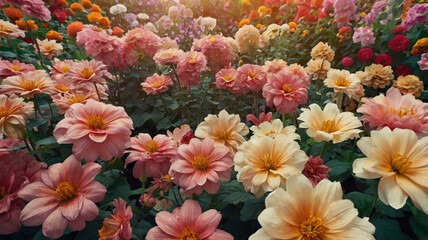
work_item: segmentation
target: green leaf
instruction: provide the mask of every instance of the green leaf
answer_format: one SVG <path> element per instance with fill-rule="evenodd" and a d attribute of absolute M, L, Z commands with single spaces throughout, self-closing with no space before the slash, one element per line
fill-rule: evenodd
<path fill-rule="evenodd" d="M 251 199 L 246 201 L 240 213 L 240 219 L 243 221 L 245 221 L 257 219 L 257 218 L 261 212 L 265 209 L 265 199 L 263 196 L 262 198 L 256 199 Z"/>
<path fill-rule="evenodd" d="M 376 231 L 374 235 L 376 240 L 411 240 L 411 238 L 407 236 L 401 231 L 400 225 L 397 220 L 383 219 L 378 218 L 376 219 L 372 219 L 371 222 L 375 225 L 376 229 Z"/>
<path fill-rule="evenodd" d="M 351 172 L 350 171 L 352 167 L 352 163 L 350 162 L 345 162 L 337 160 L 331 160 L 324 164 L 332 169 L 330 170 L 329 175 L 329 179 L 334 180 L 338 180 L 343 181 L 351 175 L 347 173 Z"/>
<path fill-rule="evenodd" d="M 233 180 L 233 181 L 225 183 L 221 183 L 219 192 L 214 196 L 214 198 L 213 202 L 216 209 L 220 210 L 226 207 L 230 204 L 234 204 L 235 205 L 241 202 L 245 202 L 246 200 L 255 198 L 253 195 L 245 191 L 241 183 L 236 180 Z"/>
<path fill-rule="evenodd" d="M 345 194 L 343 198 L 351 200 L 354 204 L 354 205 L 359 211 L 359 216 L 362 217 L 369 216 L 372 210 L 372 208 L 374 204 L 374 198 L 372 195 L 366 194 L 359 192 L 350 192 L 352 193 Z"/>
<path fill-rule="evenodd" d="M 152 227 L 152 225 L 148 222 L 144 220 L 141 220 L 137 225 L 136 227 L 132 229 L 134 235 L 135 234 L 139 238 L 133 238 L 136 239 L 144 239 L 144 238 L 147 233 Z"/>
<path fill-rule="evenodd" d="M 56 139 L 52 136 L 45 138 L 40 140 L 35 143 L 35 144 L 41 146 L 41 145 L 45 145 L 56 144 L 57 143 Z"/>

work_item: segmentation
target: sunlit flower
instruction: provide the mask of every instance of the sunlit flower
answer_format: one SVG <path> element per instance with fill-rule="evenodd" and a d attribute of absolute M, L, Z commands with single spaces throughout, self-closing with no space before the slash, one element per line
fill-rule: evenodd
<path fill-rule="evenodd" d="M 416 96 L 417 97 L 419 97 L 424 89 L 424 87 L 423 83 L 417 76 L 413 75 L 408 75 L 404 76 L 399 76 L 398 79 L 393 81 L 393 86 L 397 88 L 402 94 L 412 94 Z"/>
<path fill-rule="evenodd" d="M 221 68 L 228 67 L 232 64 L 233 58 L 234 57 L 230 46 L 226 41 L 224 37 L 220 35 L 209 35 L 202 38 L 197 41 L 194 41 L 193 50 L 200 50 L 206 57 L 208 63 L 214 73 L 218 72 Z"/>
<path fill-rule="evenodd" d="M 330 88 L 333 88 L 335 92 L 339 93 L 343 93 L 345 94 L 350 98 L 354 98 L 360 90 L 362 86 L 361 85 L 360 80 L 355 74 L 351 74 L 349 71 L 345 70 L 330 69 L 327 74 L 327 78 L 324 81 L 324 85 Z"/>
<path fill-rule="evenodd" d="M 263 70 L 268 78 L 272 75 L 277 73 L 284 69 L 287 65 L 287 62 L 281 59 L 277 59 L 270 61 L 266 61 L 263 66 Z"/>
<path fill-rule="evenodd" d="M 72 154 L 63 163 L 59 163 L 52 165 L 41 173 L 41 180 L 30 184 L 20 191 L 18 195 L 23 199 L 29 202 L 22 211 L 21 216 L 22 223 L 27 226 L 37 226 L 42 224 L 42 230 L 44 235 L 50 238 L 59 238 L 67 227 L 74 231 L 82 230 L 85 226 L 85 221 L 93 221 L 98 215 L 99 211 L 94 202 L 99 202 L 105 197 L 106 189 L 101 183 L 94 181 L 94 177 L 100 172 L 101 166 L 96 163 L 88 163 L 83 166 Z"/>
<path fill-rule="evenodd" d="M 238 79 L 238 72 L 237 70 L 233 68 L 228 68 L 230 69 L 223 69 L 216 73 L 216 84 L 219 89 L 226 89 L 234 94 L 239 94 L 241 89 L 243 87 L 240 83 Z"/>
<path fill-rule="evenodd" d="M 327 43 L 319 42 L 311 51 L 311 55 L 312 59 L 316 59 L 319 58 L 324 59 L 330 62 L 332 62 L 334 58 L 335 54 L 335 53 Z"/>
<path fill-rule="evenodd" d="M 59 144 L 69 143 L 73 144 L 73 152 L 79 160 L 83 159 L 87 162 L 94 162 L 99 156 L 102 161 L 108 161 L 115 157 L 121 157 L 125 149 L 125 145 L 130 139 L 132 127 L 132 121 L 123 108 L 109 105 L 90 99 L 84 104 L 80 103 L 71 105 L 69 109 L 64 116 L 65 118 L 58 123 L 53 133 Z"/>
<path fill-rule="evenodd" d="M 261 123 L 257 126 L 253 126 L 249 129 L 253 132 L 253 137 L 252 135 L 251 139 L 257 138 L 261 138 L 265 136 L 267 136 L 273 138 L 281 134 L 287 136 L 287 138 L 291 140 L 300 139 L 300 137 L 296 132 L 295 134 L 296 129 L 294 126 L 290 126 L 284 127 L 283 123 L 280 119 L 276 119 L 271 122 L 267 121 L 265 121 Z"/>
<path fill-rule="evenodd" d="M 305 68 L 308 73 L 312 75 L 312 80 L 323 79 L 325 79 L 327 75 L 327 73 L 330 69 L 331 68 L 331 64 L 329 61 L 319 58 L 315 59 L 311 59 L 307 64 L 307 67 Z"/>
<path fill-rule="evenodd" d="M 207 138 L 202 141 L 198 139 L 194 138 L 190 140 L 189 144 L 184 144 L 179 147 L 176 156 L 171 160 L 172 162 L 169 174 L 173 182 L 183 188 L 189 196 L 193 194 L 200 195 L 204 190 L 211 194 L 217 193 L 219 189 L 220 183 L 219 181 L 229 181 L 230 179 L 233 165 L 232 155 L 229 151 L 228 148 L 222 145 L 215 145 L 213 140 Z"/>
<path fill-rule="evenodd" d="M 6 78 L 12 76 L 18 75 L 35 70 L 34 66 L 32 64 L 28 64 L 22 63 L 17 60 L 14 60 L 11 62 L 7 60 L 0 60 L 0 77 L 2 78 Z"/>
<path fill-rule="evenodd" d="M 179 61 L 177 65 L 177 72 L 179 80 L 182 86 L 187 86 L 189 87 L 198 85 L 201 81 L 201 72 L 206 68 L 207 62 L 205 55 L 203 53 L 194 51 L 191 51 L 183 53 L 179 56 Z"/>
<path fill-rule="evenodd" d="M 109 216 L 104 219 L 102 228 L 98 231 L 99 235 L 99 240 L 130 240 L 132 236 L 132 229 L 130 225 L 130 221 L 133 216 L 131 206 L 126 207 L 126 202 L 122 198 L 118 198 L 113 201 L 115 208 L 112 215 Z"/>
<path fill-rule="evenodd" d="M 300 148 L 299 144 L 292 140 L 295 138 L 280 134 L 275 137 L 264 136 L 259 138 L 253 138 L 240 146 L 234 158 L 235 165 L 235 169 L 238 173 L 237 180 L 243 183 L 245 190 L 251 192 L 258 198 L 262 196 L 266 192 L 273 191 L 286 183 L 289 176 L 301 173 L 307 160 L 307 155 Z"/>
<path fill-rule="evenodd" d="M 222 110 L 218 116 L 210 114 L 199 124 L 195 132 L 195 136 L 201 138 L 209 138 L 213 139 L 215 143 L 224 145 L 229 148 L 230 152 L 234 154 L 239 145 L 246 140 L 242 137 L 249 133 L 248 127 L 243 123 L 241 123 L 240 115 L 230 114 L 225 110 Z"/>
<path fill-rule="evenodd" d="M 160 37 L 145 28 L 137 27 L 129 31 L 128 31 L 124 38 L 125 46 L 124 50 L 126 57 L 126 61 L 131 65 L 137 63 L 140 58 L 139 53 L 143 53 L 149 57 L 153 57 L 160 48 L 161 46 L 161 41 Z"/>
<path fill-rule="evenodd" d="M 2 5 L 6 3 L 12 5 L 18 6 L 23 12 L 26 15 L 28 15 L 44 21 L 50 21 L 51 19 L 51 13 L 47 7 L 45 6 L 45 2 L 42 0 L 2 0 Z"/>
<path fill-rule="evenodd" d="M 428 136 L 428 104 L 416 99 L 413 95 L 407 94 L 402 96 L 399 90 L 393 87 L 387 91 L 386 96 L 380 95 L 373 98 L 363 98 L 361 102 L 365 103 L 356 111 L 363 114 L 360 118 L 364 123 L 368 123 L 370 128 L 378 127 L 378 130 L 384 127 L 388 127 L 391 129 L 399 128 L 406 129 L 410 129 L 416 132 L 420 136 Z"/>
<path fill-rule="evenodd" d="M 15 22 L 15 21 L 19 20 L 24 17 L 23 13 L 18 9 L 13 7 L 3 8 L 4 15 L 8 17 L 11 22 Z"/>
<path fill-rule="evenodd" d="M 15 23 L 18 27 L 19 29 L 29 31 L 30 28 L 33 31 L 37 31 L 38 29 L 38 25 L 32 20 L 27 20 L 25 21 L 15 21 Z"/>
<path fill-rule="evenodd" d="M 56 40 L 60 42 L 63 40 L 63 36 L 60 33 L 53 30 L 50 30 L 50 31 L 46 33 L 46 35 L 47 39 L 54 40 Z"/>
<path fill-rule="evenodd" d="M 302 175 L 296 175 L 289 177 L 286 183 L 286 190 L 279 188 L 268 196 L 265 201 L 266 209 L 262 211 L 258 218 L 262 228 L 250 237 L 249 240 L 305 239 L 361 239 L 374 240 L 375 227 L 368 220 L 368 218 L 362 219 L 358 217 L 358 211 L 350 200 L 346 200 L 342 199 L 343 194 L 340 182 L 331 182 L 326 179 L 322 181 L 314 188 L 306 177 Z"/>
<path fill-rule="evenodd" d="M 153 58 L 157 64 L 161 65 L 165 65 L 169 63 L 177 64 L 179 60 L 179 56 L 184 52 L 182 50 L 175 48 L 169 48 L 167 49 L 162 49 L 157 52 L 154 56 Z"/>
<path fill-rule="evenodd" d="M 228 233 L 217 228 L 222 216 L 219 212 L 213 209 L 207 211 L 203 213 L 198 202 L 193 200 L 186 200 L 181 207 L 175 208 L 172 213 L 165 211 L 159 212 L 156 216 L 155 220 L 158 226 L 149 230 L 146 237 L 147 240 L 154 240 L 167 239 L 171 240 L 198 239 L 210 239 L 233 240 L 233 236 Z"/>
<path fill-rule="evenodd" d="M 25 118 L 30 118 L 34 112 L 34 106 L 33 102 L 26 103 L 22 98 L 18 98 L 14 96 L 9 97 L 0 93 L 0 136 L 5 135 L 9 137 L 19 137 L 19 131 L 17 131 L 17 128 L 22 128 L 26 124 Z"/>
<path fill-rule="evenodd" d="M 235 38 L 237 42 L 239 50 L 242 53 L 246 53 L 250 51 L 253 51 L 258 48 L 259 44 L 260 33 L 258 29 L 252 25 L 245 25 L 238 30 L 235 35 Z"/>
<path fill-rule="evenodd" d="M 304 170 L 303 169 L 302 174 L 306 176 L 310 181 L 313 187 L 315 188 L 315 187 L 320 181 L 324 179 L 328 179 L 328 173 L 330 170 L 330 168 L 324 165 L 323 166 L 323 161 L 324 160 L 319 157 L 317 157 L 313 158 L 313 156 L 309 156 L 308 161 L 306 162 Z"/>
<path fill-rule="evenodd" d="M 0 89 L 9 95 L 14 94 L 21 96 L 25 98 L 33 98 L 35 94 L 40 94 L 42 93 L 50 95 L 55 93 L 54 87 L 54 83 L 46 72 L 39 70 L 27 72 L 16 76 L 12 76 L 7 78 L 3 80 L 2 84 L 0 85 Z"/>
<path fill-rule="evenodd" d="M 75 62 L 72 67 L 69 73 L 69 76 L 73 82 L 73 83 L 78 84 L 87 84 L 97 83 L 104 84 L 106 81 L 105 77 L 112 78 L 111 74 L 107 70 L 107 66 L 103 64 L 103 62 L 92 59 L 91 61 L 84 60 L 80 62 Z"/>
<path fill-rule="evenodd" d="M 78 32 L 82 31 L 84 27 L 82 22 L 76 21 L 74 22 L 73 22 L 67 26 L 67 33 L 70 37 L 75 38 L 76 38 Z"/>
<path fill-rule="evenodd" d="M 428 184 L 425 180 L 428 173 L 428 137 L 418 138 L 414 131 L 406 129 L 395 129 L 392 131 L 386 127 L 379 131 L 372 131 L 370 137 L 364 137 L 356 143 L 367 158 L 360 158 L 355 160 L 353 164 L 353 171 L 357 177 L 368 179 L 373 179 L 380 178 L 378 189 L 379 199 L 384 203 L 396 209 L 402 208 L 406 203 L 409 196 L 415 206 L 428 215 Z"/>
<path fill-rule="evenodd" d="M 63 49 L 62 45 L 54 40 L 44 39 L 46 40 L 41 41 L 38 39 L 37 38 L 37 43 L 38 43 L 41 54 L 45 56 L 50 59 L 54 56 L 58 56 L 62 51 Z M 34 47 L 37 52 L 38 50 L 35 44 Z"/>
<path fill-rule="evenodd" d="M 165 75 L 158 75 L 156 72 L 155 74 L 147 78 L 145 82 L 141 83 L 141 87 L 142 86 L 144 91 L 148 94 L 156 94 L 167 91 L 169 86 L 170 86 L 174 85 L 170 77 Z"/>
<path fill-rule="evenodd" d="M 335 144 L 349 139 L 358 138 L 359 134 L 363 130 L 357 129 L 363 125 L 354 114 L 350 112 L 340 112 L 340 111 L 336 104 L 328 103 L 323 110 L 316 104 L 310 104 L 309 109 L 305 108 L 300 109 L 303 111 L 298 118 L 299 120 L 304 121 L 298 126 L 301 128 L 307 128 L 307 135 L 314 138 L 317 142 L 325 141 L 328 142 L 332 140 Z"/>
<path fill-rule="evenodd" d="M 158 177 L 163 176 L 168 173 L 171 164 L 170 160 L 177 152 L 177 143 L 169 137 L 159 134 L 152 139 L 149 134 L 144 133 L 140 133 L 137 137 L 133 137 L 127 144 L 128 149 L 125 153 L 130 153 L 126 160 L 125 166 L 132 162 L 137 162 L 133 168 L 133 176 L 138 179 L 143 176 L 154 177 Z"/>
<path fill-rule="evenodd" d="M 371 27 L 367 26 L 365 27 L 359 27 L 354 30 L 353 40 L 355 44 L 356 43 L 360 42 L 362 46 L 368 46 L 374 44 L 376 39 L 374 36 L 373 30 Z"/>
<path fill-rule="evenodd" d="M 0 19 L 0 38 L 3 37 L 18 38 L 25 37 L 25 32 L 19 29 L 18 26 L 6 21 Z"/>

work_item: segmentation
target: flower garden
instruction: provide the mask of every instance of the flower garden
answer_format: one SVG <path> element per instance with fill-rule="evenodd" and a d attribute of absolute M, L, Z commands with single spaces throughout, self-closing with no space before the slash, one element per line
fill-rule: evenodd
<path fill-rule="evenodd" d="M 428 239 L 428 4 L 422 0 L 74 0 L 0 0 L 0 239 L 13 240 L 37 239 L 164 240 L 268 240 L 272 239 L 397 240 Z"/>

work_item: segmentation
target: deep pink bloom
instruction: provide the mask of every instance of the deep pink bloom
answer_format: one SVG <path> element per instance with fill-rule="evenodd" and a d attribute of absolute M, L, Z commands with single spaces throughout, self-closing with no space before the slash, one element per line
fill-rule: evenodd
<path fill-rule="evenodd" d="M 261 91 L 263 87 L 266 83 L 267 82 L 266 75 L 262 67 L 257 65 L 247 64 L 242 65 L 244 66 L 239 67 L 237 71 L 238 71 L 239 85 L 241 85 L 241 91 L 246 92 L 242 89 L 246 88 L 248 93 L 248 90 L 255 92 Z"/>
<path fill-rule="evenodd" d="M 44 21 L 50 21 L 51 19 L 51 14 L 49 10 L 45 5 L 45 4 L 43 0 L 1 0 L 0 3 L 4 4 L 6 3 L 12 5 L 19 6 L 23 13 Z"/>
<path fill-rule="evenodd" d="M 70 78 L 74 84 L 91 84 L 95 83 L 104 84 L 106 81 L 105 77 L 112 78 L 111 74 L 107 70 L 107 66 L 103 64 L 103 62 L 92 59 L 91 61 L 82 60 L 84 61 L 74 63 L 69 74 Z"/>
<path fill-rule="evenodd" d="M 409 75 L 413 73 L 413 71 L 411 67 L 407 65 L 400 65 L 395 68 L 395 74 L 398 76 L 405 76 Z"/>
<path fill-rule="evenodd" d="M 409 48 L 410 44 L 410 40 L 406 36 L 399 34 L 392 38 L 388 45 L 393 51 L 398 52 L 402 52 Z"/>
<path fill-rule="evenodd" d="M 22 211 L 21 216 L 22 223 L 27 226 L 37 226 L 43 224 L 42 229 L 44 235 L 50 238 L 59 238 L 63 233 L 67 225 L 73 231 L 79 231 L 83 229 L 86 221 L 93 221 L 98 215 L 99 209 L 93 202 L 100 202 L 104 197 L 107 189 L 100 183 L 94 180 L 95 176 L 100 172 L 101 166 L 96 163 L 88 163 L 83 166 L 72 154 L 63 163 L 59 163 L 52 165 L 41 173 L 41 180 L 28 185 L 19 192 L 19 197 L 29 202 Z"/>
<path fill-rule="evenodd" d="M 0 78 L 6 78 L 12 76 L 19 75 L 23 73 L 30 72 L 35 70 L 34 66 L 31 64 L 20 63 L 18 60 L 14 60 L 11 62 L 7 60 L 0 60 Z"/>
<path fill-rule="evenodd" d="M 56 9 L 52 12 L 53 14 L 53 16 L 54 14 L 57 20 L 59 24 L 67 22 L 67 14 L 66 10 Z"/>
<path fill-rule="evenodd" d="M 324 9 L 325 12 L 330 6 L 331 3 L 334 9 L 334 18 L 335 16 L 337 26 L 340 27 L 345 25 L 350 24 L 351 21 L 356 20 L 358 15 L 356 13 L 357 7 L 356 0 L 328 0 L 326 4 L 323 3 Z"/>
<path fill-rule="evenodd" d="M 219 89 L 226 89 L 230 91 L 231 93 L 235 94 L 239 94 L 241 86 L 240 86 L 238 78 L 238 72 L 237 70 L 233 68 L 228 68 L 230 69 L 223 69 L 216 73 L 216 84 Z"/>
<path fill-rule="evenodd" d="M 353 59 L 350 57 L 346 56 L 342 58 L 341 62 L 343 66 L 348 67 L 352 65 L 353 63 Z"/>
<path fill-rule="evenodd" d="M 126 207 L 126 202 L 121 198 L 113 200 L 113 204 L 116 208 L 113 210 L 113 214 L 105 218 L 103 223 L 103 227 L 98 231 L 100 236 L 98 240 L 130 240 L 132 236 L 132 229 L 130 225 L 130 220 L 132 219 L 133 215 L 132 211 L 131 206 Z"/>
<path fill-rule="evenodd" d="M 265 121 L 270 122 L 272 121 L 272 112 L 268 112 L 267 114 L 263 112 L 259 114 L 259 119 L 257 119 L 255 115 L 251 114 L 250 114 L 246 116 L 247 120 L 251 121 L 254 125 L 258 126 Z"/>
<path fill-rule="evenodd" d="M 373 55 L 373 50 L 370 48 L 363 48 L 359 50 L 358 55 L 358 59 L 361 61 L 368 61 L 372 59 Z"/>
<path fill-rule="evenodd" d="M 220 181 L 229 181 L 230 179 L 233 165 L 233 158 L 228 148 L 223 145 L 214 145 L 214 140 L 207 138 L 201 141 L 201 140 L 194 138 L 190 140 L 189 144 L 183 144 L 178 149 L 177 155 L 171 160 L 172 164 L 169 173 L 173 182 L 181 187 L 185 190 L 187 195 L 192 195 L 193 193 L 200 195 L 204 190 L 213 195 L 219 191 Z"/>
<path fill-rule="evenodd" d="M 140 58 L 140 54 L 143 54 L 147 56 L 152 58 L 161 47 L 161 38 L 149 30 L 141 27 L 137 27 L 129 31 L 128 31 L 124 38 L 125 45 L 124 49 L 125 57 L 126 62 L 130 65 L 134 65 L 138 62 Z"/>
<path fill-rule="evenodd" d="M 304 171 L 303 169 L 302 174 L 306 176 L 310 181 L 313 187 L 315 188 L 315 187 L 320 181 L 324 179 L 328 179 L 328 173 L 330 170 L 330 168 L 324 165 L 323 166 L 323 161 L 324 160 L 319 157 L 317 157 L 313 158 L 312 156 L 309 156 L 308 160 L 305 164 Z"/>
<path fill-rule="evenodd" d="M 201 78 L 201 72 L 206 68 L 207 62 L 205 55 L 203 53 L 194 51 L 191 51 L 180 54 L 179 61 L 177 65 L 177 72 L 181 86 L 185 87 L 187 86 L 189 87 L 199 85 Z"/>
<path fill-rule="evenodd" d="M 203 213 L 198 202 L 193 200 L 186 200 L 181 207 L 176 208 L 172 213 L 165 211 L 159 212 L 156 216 L 155 220 L 158 226 L 150 229 L 146 237 L 147 240 L 158 240 L 162 239 L 167 240 L 197 239 L 212 240 L 233 240 L 233 236 L 228 233 L 217 228 L 222 216 L 218 211 L 211 209 Z"/>
<path fill-rule="evenodd" d="M 194 45 L 192 50 L 201 51 L 206 57 L 209 65 L 214 73 L 217 73 L 221 68 L 228 67 L 232 64 L 233 56 L 230 45 L 226 42 L 223 36 L 217 35 L 208 35 L 199 40 L 195 41 Z"/>
<path fill-rule="evenodd" d="M 173 85 L 173 83 L 170 77 L 165 75 L 158 75 L 156 72 L 155 74 L 147 78 L 145 82 L 141 83 L 141 87 L 142 86 L 144 91 L 148 94 L 156 94 L 164 92 L 168 90 L 168 87 Z"/>
<path fill-rule="evenodd" d="M 407 28 L 405 26 L 401 25 L 397 25 L 392 29 L 392 33 L 397 34 L 404 34 L 407 30 Z"/>
<path fill-rule="evenodd" d="M 138 179 L 145 175 L 149 177 L 160 177 L 166 175 L 168 172 L 171 164 L 170 160 L 177 152 L 177 143 L 169 137 L 159 134 L 152 139 L 150 135 L 146 133 L 140 133 L 137 137 L 133 137 L 127 144 L 128 149 L 125 153 L 130 153 L 126 160 L 125 168 L 130 163 L 136 161 L 136 163 L 133 169 L 133 176 Z"/>
<path fill-rule="evenodd" d="M 419 137 L 428 136 L 428 103 L 423 103 L 422 101 L 415 99 L 415 96 L 411 94 L 401 95 L 400 91 L 396 88 L 392 87 L 387 91 L 386 96 L 382 95 L 372 98 L 364 98 L 361 100 L 364 104 L 356 111 L 363 114 L 360 118 L 361 121 L 369 124 L 370 128 L 377 127 L 378 131 L 384 127 L 388 127 L 392 130 L 396 128 L 406 129 L 410 129 L 417 133 Z"/>
<path fill-rule="evenodd" d="M 286 69 L 274 75 L 269 78 L 267 84 L 263 88 L 263 97 L 266 98 L 266 102 L 268 106 L 275 106 L 280 114 L 292 112 L 296 110 L 298 106 L 302 104 L 306 104 L 307 100 L 307 90 L 308 86 L 304 79 L 300 78 L 298 74 L 294 74 Z"/>
<path fill-rule="evenodd" d="M 390 66 L 392 63 L 392 56 L 390 54 L 386 53 L 381 53 L 383 54 L 380 54 L 375 58 L 374 63 L 377 64 L 382 64 L 384 66 Z"/>
<path fill-rule="evenodd" d="M 80 103 L 71 105 L 69 109 L 65 114 L 65 118 L 58 123 L 53 133 L 59 144 L 73 143 L 73 152 L 79 160 L 83 159 L 87 162 L 94 162 L 99 156 L 102 161 L 108 161 L 115 157 L 121 157 L 125 149 L 125 145 L 130 139 L 133 122 L 122 107 L 117 107 L 90 99 L 84 104 Z"/>

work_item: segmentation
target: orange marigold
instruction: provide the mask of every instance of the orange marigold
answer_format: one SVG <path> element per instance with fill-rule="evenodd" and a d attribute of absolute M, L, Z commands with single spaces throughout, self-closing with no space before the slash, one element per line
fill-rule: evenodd
<path fill-rule="evenodd" d="M 3 10 L 5 15 L 10 19 L 10 21 L 14 22 L 22 18 L 23 17 L 23 13 L 18 9 L 17 8 L 9 7 L 10 8 L 6 8 Z"/>
<path fill-rule="evenodd" d="M 110 22 L 110 20 L 106 17 L 101 18 L 98 22 L 100 25 L 101 26 L 105 28 L 109 28 Z"/>
<path fill-rule="evenodd" d="M 80 32 L 83 28 L 84 27 L 82 22 L 76 21 L 72 23 L 67 27 L 67 32 L 70 37 L 76 38 L 78 32 Z"/>
<path fill-rule="evenodd" d="M 28 20 L 26 24 L 26 22 L 24 21 L 15 21 L 15 23 L 19 28 L 20 29 L 28 31 L 28 29 L 27 25 L 28 23 L 28 27 L 29 26 L 31 30 L 36 31 L 38 30 L 38 27 L 33 20 Z"/>
<path fill-rule="evenodd" d="M 259 15 L 258 11 L 256 10 L 252 10 L 249 15 L 249 19 L 253 19 L 258 17 Z"/>
<path fill-rule="evenodd" d="M 84 10 L 83 6 L 79 3 L 73 3 L 70 5 L 70 9 L 76 12 L 80 12 Z"/>
<path fill-rule="evenodd" d="M 245 25 L 251 24 L 250 23 L 250 19 L 244 19 L 240 21 L 238 27 L 239 25 L 239 28 Z"/>
<path fill-rule="evenodd" d="M 423 39 L 419 39 L 413 47 L 411 52 L 412 54 L 413 55 L 417 55 L 421 53 L 425 53 L 428 52 L 428 38 L 421 38 Z"/>
<path fill-rule="evenodd" d="M 98 12 L 91 12 L 87 17 L 90 22 L 98 22 L 104 17 Z"/>
<path fill-rule="evenodd" d="M 46 36 L 47 38 L 52 40 L 53 39 L 58 41 L 62 41 L 63 40 L 63 36 L 59 33 L 53 30 L 49 30 L 51 31 L 47 32 Z"/>
<path fill-rule="evenodd" d="M 66 8 L 65 10 L 67 15 L 73 17 L 75 17 L 75 13 L 74 12 L 71 8 Z"/>
<path fill-rule="evenodd" d="M 90 10 L 92 12 L 101 12 L 101 9 L 98 5 L 94 4 L 93 4 Z"/>
<path fill-rule="evenodd" d="M 92 4 L 90 0 L 81 0 L 81 2 L 82 6 L 86 9 L 90 9 L 92 6 Z"/>
<path fill-rule="evenodd" d="M 117 36 L 119 37 L 123 35 L 124 31 L 124 30 L 119 27 L 115 26 L 117 27 L 114 27 L 112 34 L 113 35 Z"/>

